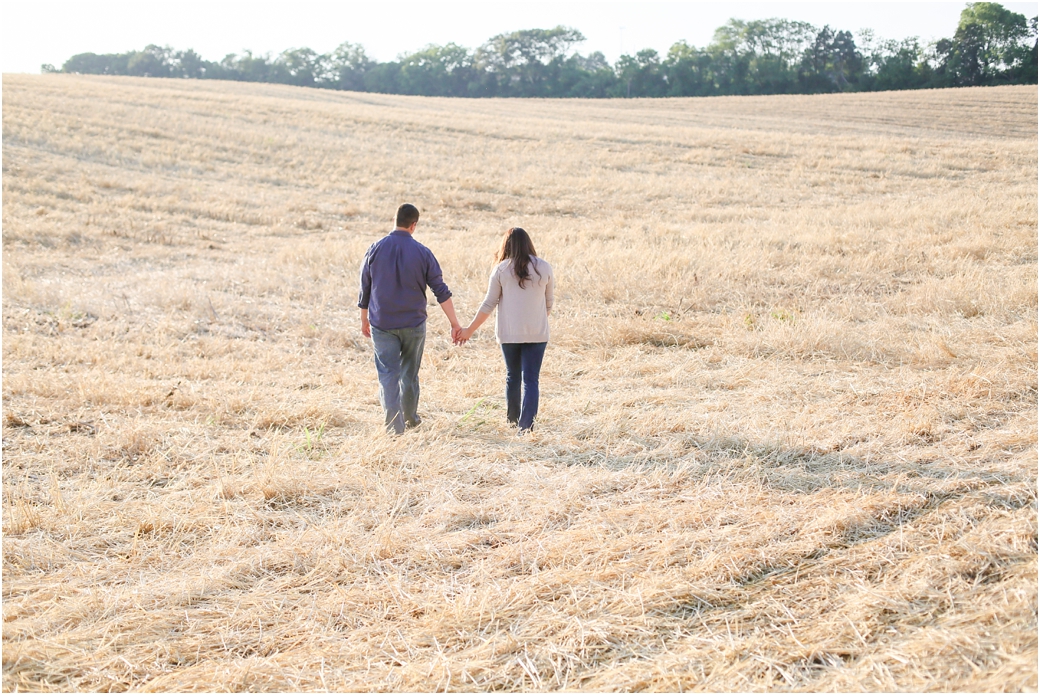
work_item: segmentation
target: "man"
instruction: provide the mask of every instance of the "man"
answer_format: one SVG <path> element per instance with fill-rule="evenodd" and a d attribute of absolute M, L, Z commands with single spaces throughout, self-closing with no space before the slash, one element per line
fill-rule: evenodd
<path fill-rule="evenodd" d="M 368 249 L 361 267 L 359 306 L 363 334 L 373 341 L 376 365 L 380 386 L 380 400 L 385 413 L 385 425 L 388 433 L 399 434 L 421 423 L 417 410 L 420 390 L 418 376 L 426 335 L 426 288 L 430 287 L 451 325 L 453 342 L 457 339 L 461 329 L 451 300 L 452 294 L 442 278 L 442 271 L 432 252 L 413 238 L 419 217 L 418 208 L 404 203 L 397 211 L 395 229 Z"/>

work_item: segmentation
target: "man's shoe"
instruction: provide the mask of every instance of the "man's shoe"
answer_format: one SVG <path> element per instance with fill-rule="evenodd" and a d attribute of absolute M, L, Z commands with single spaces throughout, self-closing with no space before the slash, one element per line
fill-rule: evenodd
<path fill-rule="evenodd" d="M 413 429 L 419 427 L 422 423 L 422 419 L 418 419 L 413 421 L 406 421 L 405 429 Z"/>

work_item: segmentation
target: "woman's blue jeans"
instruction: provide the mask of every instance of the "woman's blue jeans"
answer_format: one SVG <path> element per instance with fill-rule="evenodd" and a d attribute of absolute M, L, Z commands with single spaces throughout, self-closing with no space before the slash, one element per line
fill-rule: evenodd
<path fill-rule="evenodd" d="M 517 424 L 521 430 L 531 430 L 537 413 L 539 404 L 539 375 L 547 343 L 502 343 L 501 348 L 505 359 L 507 375 L 506 381 L 507 418 L 510 423 Z"/>
<path fill-rule="evenodd" d="M 421 422 L 417 413 L 420 391 L 418 375 L 425 343 L 426 322 L 417 327 L 384 331 L 372 326 L 371 330 L 380 389 L 380 399 L 385 415 L 385 425 L 388 432 L 401 434 L 407 426 L 414 426 Z"/>

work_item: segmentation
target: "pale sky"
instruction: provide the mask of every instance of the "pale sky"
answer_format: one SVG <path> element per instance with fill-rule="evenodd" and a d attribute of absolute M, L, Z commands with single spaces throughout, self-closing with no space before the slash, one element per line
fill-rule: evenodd
<path fill-rule="evenodd" d="M 530 28 L 550 28 L 560 24 L 578 29 L 588 40 L 576 48 L 582 55 L 601 50 L 612 64 L 622 52 L 632 54 L 643 48 L 655 48 L 663 57 L 671 45 L 680 39 L 699 47 L 707 46 L 715 29 L 731 18 L 748 20 L 777 17 L 856 32 L 869 27 L 879 38 L 894 39 L 917 36 L 926 41 L 952 36 L 965 2 L 522 2 L 511 0 L 485 0 L 481 2 L 324 2 L 317 0 L 270 1 L 266 0 L 163 0 L 2 0 L 0 66 L 3 72 L 39 73 L 43 62 L 59 66 L 73 54 L 127 52 L 154 43 L 180 50 L 191 48 L 210 61 L 251 48 L 255 55 L 306 46 L 324 54 L 345 41 L 362 44 L 371 58 L 384 62 L 431 44 L 455 43 L 473 49 L 495 34 Z M 1003 6 L 1030 17 L 1037 16 L 1037 3 L 1007 2 Z"/>

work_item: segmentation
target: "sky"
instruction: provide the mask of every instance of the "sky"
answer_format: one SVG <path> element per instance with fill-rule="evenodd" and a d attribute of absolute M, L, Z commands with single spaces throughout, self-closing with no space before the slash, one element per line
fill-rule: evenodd
<path fill-rule="evenodd" d="M 344 42 L 362 44 L 370 58 L 385 62 L 430 44 L 454 43 L 471 49 L 497 34 L 531 28 L 550 28 L 560 24 L 578 29 L 588 39 L 576 48 L 582 55 L 600 50 L 612 64 L 622 54 L 653 47 L 664 57 L 670 46 L 681 39 L 700 48 L 709 44 L 714 30 L 732 18 L 748 20 L 776 17 L 856 32 L 867 27 L 880 39 L 900 39 L 915 35 L 926 41 L 952 36 L 965 2 L 595 2 L 519 2 L 515 0 L 484 0 L 480 2 L 393 1 L 337 2 L 306 0 L 272 2 L 268 0 L 185 0 L 158 2 L 151 0 L 3 0 L 0 12 L 0 69 L 4 73 L 39 73 L 44 62 L 58 67 L 71 56 L 82 52 L 113 53 L 140 49 L 149 44 L 167 45 L 179 50 L 192 48 L 204 58 L 213 61 L 249 48 L 255 54 L 277 54 L 286 49 L 307 47 L 324 54 Z M 1038 3 L 1006 2 L 1003 6 L 1030 17 L 1036 16 Z"/>

